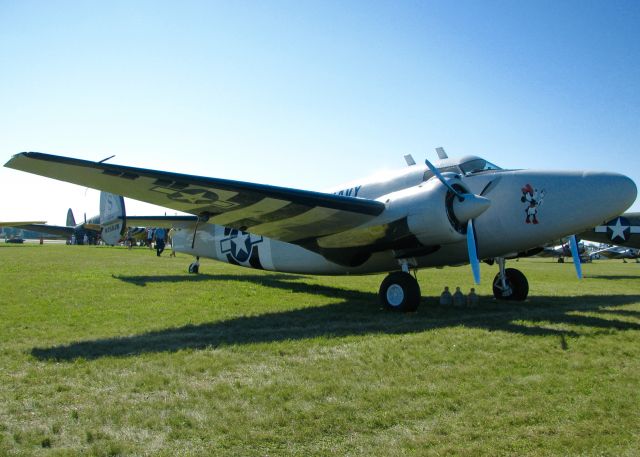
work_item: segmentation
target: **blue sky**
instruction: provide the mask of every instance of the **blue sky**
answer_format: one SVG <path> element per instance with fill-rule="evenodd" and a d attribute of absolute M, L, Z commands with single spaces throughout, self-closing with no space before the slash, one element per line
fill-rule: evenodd
<path fill-rule="evenodd" d="M 434 158 L 433 148 L 443 145 L 450 155 L 477 154 L 507 168 L 603 169 L 624 172 L 640 184 L 640 2 L 634 1 L 445 1 L 333 2 L 329 1 L 217 2 L 130 2 L 0 1 L 0 147 L 2 164 L 14 153 L 29 150 L 99 160 L 116 153 L 113 163 L 318 190 L 386 169 L 404 166 L 403 154 Z M 78 219 L 98 212 L 98 196 L 94 191 L 2 168 L 0 172 L 0 220 L 40 219 L 63 224 L 68 206 L 73 208 Z M 160 210 L 128 200 L 129 214 L 157 214 Z"/>

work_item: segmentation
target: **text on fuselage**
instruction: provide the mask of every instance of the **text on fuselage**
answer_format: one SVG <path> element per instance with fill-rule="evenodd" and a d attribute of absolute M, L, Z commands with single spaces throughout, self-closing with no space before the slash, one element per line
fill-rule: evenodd
<path fill-rule="evenodd" d="M 356 186 L 351 188 L 340 190 L 336 192 L 334 192 L 334 194 L 342 196 L 357 197 L 358 194 L 362 186 Z"/>

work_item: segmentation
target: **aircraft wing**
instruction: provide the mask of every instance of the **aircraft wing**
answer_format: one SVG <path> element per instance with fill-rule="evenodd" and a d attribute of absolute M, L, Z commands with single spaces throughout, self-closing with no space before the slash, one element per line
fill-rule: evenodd
<path fill-rule="evenodd" d="M 0 222 L 0 227 L 21 227 L 26 225 L 37 224 L 45 224 L 45 221 L 26 221 L 22 222 Z"/>
<path fill-rule="evenodd" d="M 0 222 L 0 227 L 8 227 L 17 228 L 24 230 L 54 235 L 64 237 L 69 237 L 75 232 L 73 227 L 49 225 L 42 222 L 38 221 L 36 222 Z"/>
<path fill-rule="evenodd" d="M 340 232 L 356 227 L 372 219 L 383 211 L 386 206 L 381 202 L 372 200 L 237 181 L 181 174 L 88 161 L 34 152 L 25 152 L 13 156 L 4 166 L 121 195 L 198 216 L 209 222 L 288 242 L 302 241 Z"/>

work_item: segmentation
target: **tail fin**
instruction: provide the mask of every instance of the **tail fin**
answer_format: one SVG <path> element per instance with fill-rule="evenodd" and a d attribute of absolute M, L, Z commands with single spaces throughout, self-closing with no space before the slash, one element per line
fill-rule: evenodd
<path fill-rule="evenodd" d="M 66 225 L 70 227 L 74 227 L 77 225 L 76 224 L 72 209 L 70 207 L 67 212 Z"/>
<path fill-rule="evenodd" d="M 101 236 L 103 241 L 109 245 L 113 245 L 117 244 L 125 233 L 126 227 L 126 216 L 124 198 L 121 196 L 105 192 L 101 192 L 100 201 L 100 224 L 102 228 Z"/>

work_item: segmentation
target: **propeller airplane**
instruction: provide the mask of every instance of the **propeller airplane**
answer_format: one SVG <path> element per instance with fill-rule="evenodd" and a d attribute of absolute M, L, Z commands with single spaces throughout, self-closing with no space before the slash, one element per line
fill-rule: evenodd
<path fill-rule="evenodd" d="M 73 236 L 78 244 L 84 244 L 84 235 L 87 234 L 90 244 L 94 243 L 101 231 L 100 221 L 99 216 L 95 216 L 87 220 L 85 214 L 85 221 L 77 225 L 71 208 L 69 208 L 67 214 L 66 225 L 62 226 L 47 224 L 43 222 L 0 222 L 0 227 L 7 227 L 60 237 L 70 240 Z"/>
<path fill-rule="evenodd" d="M 628 212 L 602 223 L 578 235 L 579 238 L 591 241 L 610 244 L 632 248 L 640 249 L 640 213 L 636 212 L 632 213 Z"/>
<path fill-rule="evenodd" d="M 15 154 L 4 166 L 108 192 L 101 201 L 102 239 L 113 244 L 120 239 L 127 225 L 121 195 L 191 214 L 187 216 L 147 217 L 144 226 L 174 226 L 173 240 L 176 251 L 248 267 L 282 272 L 327 275 L 364 274 L 390 272 L 380 285 L 379 296 L 384 307 L 391 310 L 413 311 L 418 307 L 421 296 L 418 282 L 409 272 L 428 267 L 471 264 L 475 283 L 480 282 L 480 261 L 497 264 L 499 268 L 493 283 L 493 294 L 497 299 L 524 300 L 528 294 L 528 281 L 521 271 L 506 267 L 506 260 L 539 252 L 539 247 L 569 235 L 581 232 L 621 213 L 634 202 L 637 192 L 635 182 L 623 175 L 609 172 L 505 170 L 477 156 L 450 158 L 438 147 L 439 161 L 420 166 L 409 156 L 405 157 L 408 166 L 385 176 L 359 180 L 328 192 L 317 192 L 124 166 L 32 152 Z M 571 245 L 579 259 L 575 237 L 571 237 Z"/>

